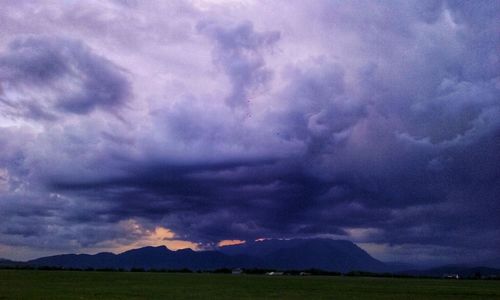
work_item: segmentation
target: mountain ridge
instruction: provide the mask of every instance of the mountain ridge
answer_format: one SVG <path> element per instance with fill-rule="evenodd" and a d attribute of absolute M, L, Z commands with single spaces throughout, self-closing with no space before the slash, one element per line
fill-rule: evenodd
<path fill-rule="evenodd" d="M 176 250 L 171 250 L 165 246 L 148 246 L 129 250 L 116 254 L 109 252 L 102 252 L 95 254 L 65 254 L 42 257 L 24 262 L 0 259 L 0 267 L 48 267 L 86 269 L 134 269 L 132 268 L 175 270 L 186 269 L 207 271 L 225 268 L 254 268 L 284 270 L 303 270 L 311 268 L 344 273 L 355 271 L 363 271 L 377 273 L 388 273 L 415 276 L 429 276 L 440 277 L 446 274 L 458 274 L 462 277 L 474 276 L 478 274 L 500 276 L 500 269 L 491 266 L 469 265 L 443 265 L 435 267 L 414 269 L 405 264 L 390 262 L 386 263 L 373 258 L 364 250 L 352 242 L 345 240 L 321 239 L 291 239 L 287 240 L 271 239 L 260 241 L 252 241 L 241 244 L 222 246 L 215 250 L 197 251 L 188 248 Z"/>
<path fill-rule="evenodd" d="M 28 261 L 28 265 L 73 268 L 120 268 L 129 269 L 133 268 L 156 269 L 179 269 L 186 268 L 194 270 L 211 270 L 219 268 L 268 268 L 285 270 L 286 269 L 302 269 L 315 268 L 329 271 L 346 272 L 357 270 L 376 272 L 383 272 L 388 270 L 384 263 L 375 259 L 352 242 L 344 240 L 318 239 L 303 239 L 281 240 L 274 239 L 220 247 L 216 250 L 198 251 L 183 249 L 173 251 L 164 246 L 149 246 L 130 250 L 117 254 L 102 252 L 94 255 L 84 254 L 66 254 L 44 257 Z"/>

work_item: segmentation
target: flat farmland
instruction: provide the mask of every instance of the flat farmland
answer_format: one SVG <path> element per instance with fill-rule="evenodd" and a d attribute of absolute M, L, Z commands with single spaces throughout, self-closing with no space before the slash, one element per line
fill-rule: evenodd
<path fill-rule="evenodd" d="M 187 274 L 136 272 L 93 272 L 71 271 L 13 270 L 0 270 L 0 299 L 500 299 L 500 280 L 455 280 L 433 279 L 371 278 L 365 277 L 287 276 L 209 274 Z"/>

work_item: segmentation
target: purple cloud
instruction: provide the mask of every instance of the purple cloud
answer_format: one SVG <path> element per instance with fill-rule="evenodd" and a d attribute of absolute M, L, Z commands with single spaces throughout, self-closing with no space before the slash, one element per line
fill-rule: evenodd
<path fill-rule="evenodd" d="M 87 114 L 98 108 L 109 109 L 123 104 L 129 94 L 129 85 L 121 70 L 103 57 L 93 54 L 91 50 L 78 41 L 69 39 L 46 37 L 30 37 L 12 41 L 5 52 L 0 57 L 0 76 L 4 85 L 2 101 L 5 113 L 37 119 L 55 119 L 57 112 L 68 112 L 76 114 Z"/>
<path fill-rule="evenodd" d="M 178 238 L 210 247 L 221 240 L 241 240 L 268 237 L 299 237 L 326 236 L 352 239 L 386 260 L 473 261 L 478 250 L 485 259 L 497 257 L 500 244 L 499 201 L 500 72 L 497 1 L 459 3 L 454 1 L 364 2 L 273 2 L 257 5 L 251 1 L 224 3 L 201 1 L 140 2 L 136 1 L 96 1 L 83 5 L 73 1 L 42 8 L 28 2 L 6 4 L 0 15 L 5 21 L 7 34 L 0 38 L 5 46 L 0 52 L 0 256 L 14 257 L 13 249 L 24 249 L 20 257 L 64 251 L 119 249 L 146 239 L 157 227 L 168 228 Z M 20 23 L 17 14 L 34 21 Z"/>
<path fill-rule="evenodd" d="M 265 62 L 261 52 L 270 48 L 280 39 L 280 33 L 276 31 L 259 32 L 255 32 L 252 23 L 247 20 L 233 27 L 217 25 L 212 22 L 201 22 L 197 24 L 198 31 L 209 36 L 215 41 L 216 46 L 213 52 L 213 57 L 214 63 L 222 68 L 229 78 L 232 89 L 226 99 L 226 103 L 231 107 L 242 106 L 246 106 L 249 99 L 253 97 L 252 92 L 256 92 L 259 89 L 265 89 L 273 74 L 270 70 L 265 68 Z"/>

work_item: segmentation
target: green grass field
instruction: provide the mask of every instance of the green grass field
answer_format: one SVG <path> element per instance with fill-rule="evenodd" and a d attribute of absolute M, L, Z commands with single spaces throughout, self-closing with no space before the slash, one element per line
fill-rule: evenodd
<path fill-rule="evenodd" d="M 415 279 L 346 277 L 299 276 L 286 276 L 272 277 L 261 275 L 194 274 L 112 272 L 47 271 L 25 270 L 0 270 L 0 299 L 500 299 L 500 281 L 467 280 Z"/>

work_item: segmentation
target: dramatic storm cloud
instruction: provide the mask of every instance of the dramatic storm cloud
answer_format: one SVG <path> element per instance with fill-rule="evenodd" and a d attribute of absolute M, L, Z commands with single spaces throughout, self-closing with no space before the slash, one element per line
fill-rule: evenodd
<path fill-rule="evenodd" d="M 353 240 L 380 259 L 419 262 L 464 262 L 497 259 L 500 246 L 500 1 L 252 1 L 181 1 L 3 1 L 0 16 L 0 256 L 24 259 L 51 253 L 126 249 L 134 246 L 164 244 L 173 248 L 210 248 L 222 241 L 323 236 Z"/>

